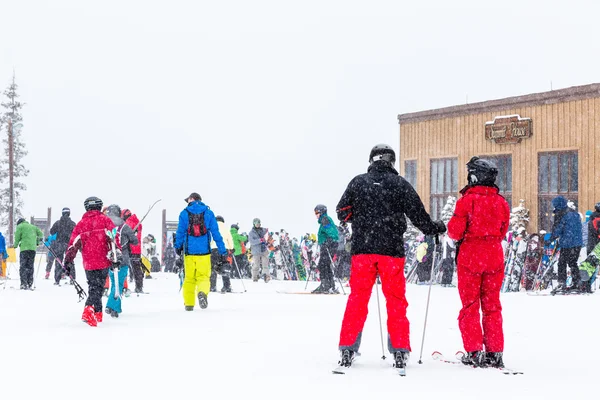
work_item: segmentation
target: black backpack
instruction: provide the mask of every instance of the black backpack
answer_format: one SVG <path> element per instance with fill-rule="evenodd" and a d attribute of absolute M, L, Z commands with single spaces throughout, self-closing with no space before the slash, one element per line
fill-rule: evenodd
<path fill-rule="evenodd" d="M 205 222 L 204 217 L 204 212 L 198 214 L 194 214 L 190 212 L 190 211 L 186 209 L 188 213 L 189 221 L 187 233 L 189 236 L 198 237 L 206 235 L 208 232 Z"/>

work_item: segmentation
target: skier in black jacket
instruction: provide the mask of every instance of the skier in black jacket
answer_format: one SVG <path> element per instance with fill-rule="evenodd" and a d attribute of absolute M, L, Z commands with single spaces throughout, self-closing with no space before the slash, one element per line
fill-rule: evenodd
<path fill-rule="evenodd" d="M 72 232 L 76 224 L 70 217 L 70 209 L 66 207 L 62 209 L 62 215 L 60 219 L 53 224 L 50 230 L 50 234 L 51 236 L 56 234 L 56 239 L 52 242 L 51 247 L 52 253 L 47 253 L 47 262 L 45 279 L 48 279 L 54 262 L 55 264 L 55 285 L 59 285 L 63 272 L 62 267 L 60 266 L 58 261 L 55 263 L 55 256 L 59 258 L 62 262 L 70 240 Z M 75 268 L 72 271 L 72 278 L 75 279 Z"/>
<path fill-rule="evenodd" d="M 370 165 L 366 174 L 359 175 L 352 179 L 337 206 L 338 220 L 352 224 L 351 255 L 352 254 L 350 283 L 351 291 L 347 303 L 340 335 L 339 348 L 341 352 L 340 366 L 350 367 L 355 354 L 359 349 L 362 330 L 367 316 L 369 301 L 376 278 L 379 273 L 388 313 L 388 349 L 394 356 L 394 367 L 404 368 L 411 350 L 409 336 L 409 322 L 406 316 L 407 302 L 405 297 L 404 254 L 403 236 L 407 228 L 406 216 L 410 217 L 411 222 L 426 235 L 436 235 L 446 231 L 443 221 L 432 221 L 415 190 L 394 168 L 395 154 L 392 148 L 386 145 L 377 145 L 371 151 L 369 158 Z"/>

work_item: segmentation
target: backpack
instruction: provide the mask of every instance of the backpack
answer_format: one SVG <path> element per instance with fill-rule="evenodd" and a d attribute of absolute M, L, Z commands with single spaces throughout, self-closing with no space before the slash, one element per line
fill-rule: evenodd
<path fill-rule="evenodd" d="M 198 214 L 194 214 L 190 212 L 190 211 L 186 209 L 188 213 L 189 221 L 187 233 L 189 236 L 198 237 L 206 235 L 208 232 L 205 222 L 204 217 L 204 212 Z"/>

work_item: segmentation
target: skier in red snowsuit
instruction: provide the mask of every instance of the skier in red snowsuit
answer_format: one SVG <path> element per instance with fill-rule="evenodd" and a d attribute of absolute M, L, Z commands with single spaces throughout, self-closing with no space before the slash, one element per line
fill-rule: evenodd
<path fill-rule="evenodd" d="M 336 208 L 338 219 L 344 223 L 352 223 L 350 292 L 342 324 L 339 345 L 341 355 L 340 366 L 350 367 L 355 354 L 359 349 L 362 331 L 368 312 L 368 304 L 377 275 L 379 274 L 387 306 L 388 349 L 394 356 L 394 367 L 404 369 L 410 352 L 409 322 L 406 316 L 407 302 L 405 296 L 405 284 L 404 267 L 405 259 L 403 237 L 407 227 L 406 216 L 408 216 L 413 224 L 425 234 L 434 235 L 445 232 L 446 229 L 442 221 L 432 221 L 415 190 L 394 168 L 395 154 L 392 148 L 386 145 L 377 145 L 371 151 L 369 159 L 370 165 L 367 173 L 356 176 L 349 184 Z"/>
<path fill-rule="evenodd" d="M 468 177 L 468 185 L 461 190 L 462 197 L 457 201 L 454 213 L 448 224 L 448 234 L 451 239 L 458 241 L 457 260 L 458 290 L 463 304 L 458 319 L 466 354 L 463 358 L 463 363 L 477 367 L 491 366 L 496 367 L 503 367 L 502 355 L 504 343 L 500 297 L 500 292 L 504 276 L 504 256 L 501 243 L 509 228 L 510 209 L 507 201 L 501 196 L 495 182 L 498 171 L 493 163 L 474 157 L 467 163 Z M 479 317 L 481 307 L 483 318 Z"/>

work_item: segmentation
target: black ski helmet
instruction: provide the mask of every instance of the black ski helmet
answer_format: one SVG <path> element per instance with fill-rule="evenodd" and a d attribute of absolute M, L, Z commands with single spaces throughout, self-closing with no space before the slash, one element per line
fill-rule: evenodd
<path fill-rule="evenodd" d="M 326 206 L 322 204 L 318 204 L 315 208 L 314 210 L 316 215 L 316 213 L 324 214 L 327 214 L 327 208 Z"/>
<path fill-rule="evenodd" d="M 599 202 L 595 204 L 595 211 L 600 213 L 600 202 Z"/>
<path fill-rule="evenodd" d="M 384 144 L 379 144 L 374 146 L 371 151 L 369 157 L 369 163 L 374 163 L 372 162 L 382 160 L 394 164 L 396 159 L 394 150 L 388 145 Z"/>
<path fill-rule="evenodd" d="M 114 204 L 108 206 L 106 212 L 108 216 L 119 217 L 120 219 L 121 215 L 121 209 L 118 205 Z"/>
<path fill-rule="evenodd" d="M 216 218 L 216 220 L 224 223 L 225 222 L 224 218 L 220 215 L 217 215 Z"/>
<path fill-rule="evenodd" d="M 496 179 L 498 172 L 496 165 L 490 161 L 482 159 L 474 155 L 466 165 L 467 165 L 468 176 L 467 177 L 469 185 L 490 185 L 495 184 Z"/>
<path fill-rule="evenodd" d="M 95 210 L 101 211 L 102 209 L 103 204 L 102 200 L 94 196 L 90 197 L 88 197 L 84 202 L 84 207 L 86 211 Z"/>
<path fill-rule="evenodd" d="M 232 224 L 231 227 L 232 228 L 238 230 L 239 230 L 239 226 L 236 222 L 236 224 Z"/>
<path fill-rule="evenodd" d="M 62 210 L 62 215 L 65 216 L 70 216 L 70 208 L 66 207 L 65 206 Z"/>

